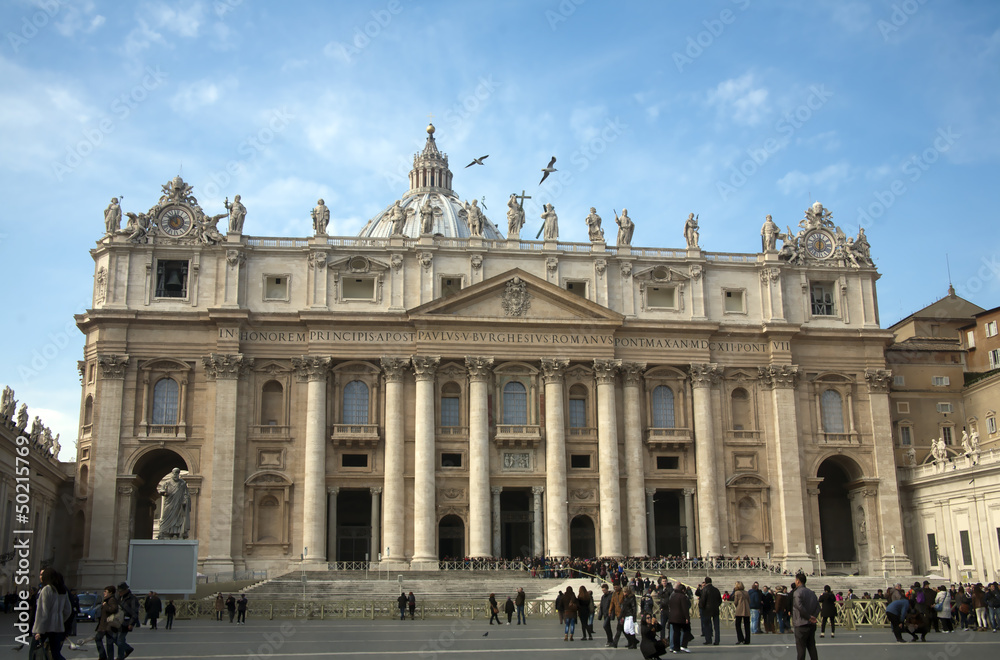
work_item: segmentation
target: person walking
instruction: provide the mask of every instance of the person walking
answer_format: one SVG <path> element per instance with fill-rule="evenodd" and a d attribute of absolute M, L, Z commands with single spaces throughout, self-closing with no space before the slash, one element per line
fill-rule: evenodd
<path fill-rule="evenodd" d="M 516 609 L 512 598 L 508 596 L 505 603 L 504 607 L 504 611 L 506 615 L 507 619 L 507 625 L 511 625 L 513 615 Z"/>
<path fill-rule="evenodd" d="M 616 631 L 611 646 L 616 649 L 621 636 L 623 632 L 624 620 L 623 608 L 625 597 L 625 592 L 622 588 L 620 582 L 615 582 L 613 592 L 609 608 L 609 612 L 615 623 Z"/>
<path fill-rule="evenodd" d="M 992 582 L 986 596 L 986 601 L 988 609 L 988 616 L 993 633 L 996 633 L 1000 627 L 1000 583 Z"/>
<path fill-rule="evenodd" d="M 555 600 L 555 609 L 559 617 L 559 621 L 560 625 L 564 625 L 564 617 L 565 597 L 563 592 L 559 591 Z"/>
<path fill-rule="evenodd" d="M 117 597 L 119 606 L 124 612 L 124 621 L 120 629 L 117 633 L 117 640 L 118 656 L 119 660 L 123 660 L 134 651 L 133 647 L 127 643 L 127 635 L 133 628 L 138 621 L 139 617 L 139 605 L 138 600 L 135 595 L 131 592 L 129 586 L 125 581 L 118 585 Z"/>
<path fill-rule="evenodd" d="M 226 597 L 225 603 L 229 618 L 229 622 L 232 624 L 234 621 L 236 609 L 236 600 L 234 596 L 230 594 Z"/>
<path fill-rule="evenodd" d="M 410 620 L 414 620 L 415 616 L 416 599 L 414 594 L 411 590 L 408 595 L 408 607 L 410 618 Z"/>
<path fill-rule="evenodd" d="M 144 606 L 145 615 L 151 630 L 156 630 L 158 619 L 162 610 L 162 604 L 161 600 L 155 592 L 150 591 L 145 601 Z"/>
<path fill-rule="evenodd" d="M 638 641 L 636 634 L 638 630 L 638 612 L 636 600 L 634 594 L 630 588 L 625 588 L 624 593 L 621 610 L 623 618 L 622 626 L 622 630 L 628 642 L 626 649 L 637 649 Z"/>
<path fill-rule="evenodd" d="M 248 599 L 246 594 L 241 594 L 241 598 L 237 602 L 237 625 L 245 625 L 246 616 L 248 604 Z"/>
<path fill-rule="evenodd" d="M 707 575 L 697 594 L 699 598 L 699 608 L 701 616 L 702 634 L 705 639 L 704 645 L 720 645 L 720 611 L 722 600 L 721 592 L 712 583 L 712 579 Z"/>
<path fill-rule="evenodd" d="M 42 586 L 38 594 L 33 625 L 30 631 L 34 634 L 35 648 L 47 644 L 53 660 L 64 660 L 61 650 L 65 637 L 66 625 L 73 613 L 65 584 L 61 575 L 54 568 L 48 567 L 41 570 L 40 579 Z"/>
<path fill-rule="evenodd" d="M 579 605 L 576 596 L 571 588 L 567 587 L 563 600 L 564 612 L 564 641 L 573 641 L 577 617 L 579 610 Z"/>
<path fill-rule="evenodd" d="M 973 589 L 971 606 L 976 616 L 976 628 L 980 631 L 984 631 L 990 627 L 987 618 L 986 594 L 981 583 L 977 583 Z"/>
<path fill-rule="evenodd" d="M 585 586 L 581 585 L 577 597 L 577 611 L 582 631 L 582 640 L 587 641 L 589 633 L 589 639 L 593 639 L 591 626 L 593 614 L 593 601 L 590 593 Z"/>
<path fill-rule="evenodd" d="M 690 623 L 689 614 L 691 605 L 684 586 L 681 582 L 677 582 L 669 599 L 668 604 L 671 646 L 672 653 L 682 652 L 690 653 L 684 640 L 685 630 Z"/>
<path fill-rule="evenodd" d="M 400 620 L 405 620 L 405 616 L 408 603 L 408 599 L 405 592 L 401 592 L 400 596 L 397 600 L 398 607 L 400 614 Z"/>
<path fill-rule="evenodd" d="M 612 595 L 606 582 L 601 584 L 601 598 L 598 607 L 597 620 L 604 620 L 603 627 L 607 638 L 606 647 L 611 647 L 613 644 L 613 639 L 611 621 L 611 616 L 610 610 Z"/>
<path fill-rule="evenodd" d="M 517 615 L 517 625 L 526 624 L 525 610 L 524 612 L 526 598 L 523 589 L 519 587 L 515 596 L 515 604 Z"/>
<path fill-rule="evenodd" d="M 169 600 L 164 610 L 164 613 L 166 617 L 165 629 L 172 629 L 173 622 L 176 611 L 176 607 L 173 602 L 173 600 Z"/>
<path fill-rule="evenodd" d="M 115 596 L 116 590 L 113 585 L 105 588 L 103 592 L 103 599 L 96 629 L 95 641 L 99 655 L 99 660 L 114 660 L 117 637 L 117 631 L 113 629 L 108 619 L 119 612 L 119 605 Z"/>
<path fill-rule="evenodd" d="M 490 593 L 488 600 L 488 605 L 490 616 L 489 625 L 493 625 L 493 621 L 496 620 L 497 625 L 501 625 L 498 614 L 499 614 L 499 607 L 494 593 Z"/>
<path fill-rule="evenodd" d="M 220 591 L 216 597 L 214 606 L 216 615 L 216 621 L 222 621 L 222 613 L 225 608 L 225 600 Z"/>
<path fill-rule="evenodd" d="M 733 593 L 735 624 L 737 639 L 736 644 L 750 644 L 750 633 L 751 635 L 750 619 L 751 611 L 749 605 L 749 598 L 742 581 L 736 581 Z"/>
<path fill-rule="evenodd" d="M 837 606 L 836 598 L 829 585 L 825 585 L 823 593 L 818 598 L 821 608 L 821 614 L 822 620 L 819 638 L 825 637 L 825 628 L 828 620 L 830 622 L 831 630 L 831 638 L 835 638 L 835 622 Z"/>
<path fill-rule="evenodd" d="M 795 578 L 795 588 L 792 595 L 792 622 L 796 644 L 797 660 L 804 660 L 807 650 L 811 660 L 818 660 L 818 655 L 815 640 L 817 617 L 820 611 L 818 600 L 814 592 L 806 587 L 806 576 L 800 571 Z"/>
<path fill-rule="evenodd" d="M 754 582 L 750 590 L 747 592 L 750 611 L 750 627 L 752 634 L 756 635 L 762 633 L 760 626 L 762 607 L 762 594 L 758 582 Z"/>

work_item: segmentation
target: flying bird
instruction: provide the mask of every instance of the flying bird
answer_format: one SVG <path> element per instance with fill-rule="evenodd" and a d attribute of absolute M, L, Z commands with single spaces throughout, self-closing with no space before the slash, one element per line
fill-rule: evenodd
<path fill-rule="evenodd" d="M 484 165 L 483 161 L 490 156 L 488 154 L 478 158 L 474 158 L 472 162 L 465 166 L 467 168 L 473 165 Z"/>
<path fill-rule="evenodd" d="M 544 182 L 550 173 L 558 170 L 552 166 L 556 163 L 556 158 L 557 157 L 553 156 L 550 161 L 547 167 L 543 168 L 540 170 L 544 173 L 540 181 L 539 185 Z"/>

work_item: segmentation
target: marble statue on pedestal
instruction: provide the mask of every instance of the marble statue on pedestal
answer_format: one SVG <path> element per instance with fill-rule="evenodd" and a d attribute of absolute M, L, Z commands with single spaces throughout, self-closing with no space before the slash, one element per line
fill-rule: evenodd
<path fill-rule="evenodd" d="M 433 233 L 434 220 L 435 216 L 441 214 L 442 212 L 431 204 L 429 199 L 427 199 L 420 209 L 420 214 L 421 234 L 429 235 Z"/>
<path fill-rule="evenodd" d="M 390 210 L 389 215 L 391 226 L 391 236 L 402 236 L 403 234 L 406 217 L 406 214 L 402 208 L 400 200 L 396 200 Z"/>
<path fill-rule="evenodd" d="M 128 219 L 125 231 L 128 235 L 129 240 L 136 242 L 141 242 L 148 232 L 151 224 L 149 215 L 146 213 L 138 213 L 127 212 Z"/>
<path fill-rule="evenodd" d="M 616 216 L 616 222 L 619 227 L 617 241 L 617 245 L 622 246 L 630 246 L 635 227 L 633 222 L 627 213 L 627 209 L 624 207 L 621 216 Z"/>
<path fill-rule="evenodd" d="M 105 230 L 105 235 L 112 235 L 119 231 L 122 214 L 118 199 L 117 197 L 114 197 L 104 212 Z"/>
<path fill-rule="evenodd" d="M 16 401 L 14 398 L 14 391 L 9 386 L 5 386 L 0 401 L 0 419 L 13 421 L 14 419 L 16 408 Z"/>
<path fill-rule="evenodd" d="M 165 479 L 158 487 L 157 492 L 164 497 L 161 516 L 159 523 L 158 539 L 187 539 L 190 528 L 190 513 L 191 503 L 189 491 L 185 481 L 180 478 L 180 468 L 174 468 L 169 478 Z"/>
<path fill-rule="evenodd" d="M 204 243 L 209 244 L 217 244 L 224 241 L 225 237 L 217 230 L 217 224 L 220 219 L 227 216 L 227 213 L 217 214 L 219 215 L 206 216 L 200 226 L 201 232 L 201 238 Z"/>
<path fill-rule="evenodd" d="M 519 238 L 519 233 L 525 222 L 525 213 L 522 205 L 518 203 L 516 194 L 512 193 L 508 201 L 508 210 L 507 214 L 508 224 L 508 239 L 515 239 Z"/>
<path fill-rule="evenodd" d="M 601 226 L 602 222 L 601 218 L 596 212 L 596 208 L 591 206 L 589 215 L 586 217 L 585 222 L 588 228 L 588 234 L 590 242 L 604 242 L 604 232 Z"/>
<path fill-rule="evenodd" d="M 553 241 L 558 239 L 558 219 L 552 204 L 544 204 L 544 211 L 540 217 L 544 220 L 543 224 L 544 240 L 549 241 Z"/>
<path fill-rule="evenodd" d="M 485 217 L 478 205 L 477 199 L 473 199 L 471 204 L 466 201 L 464 206 L 467 216 L 467 221 L 471 236 L 481 237 L 483 234 L 483 228 L 485 221 Z"/>
<path fill-rule="evenodd" d="M 690 213 L 685 223 L 684 230 L 684 237 L 685 237 L 688 249 L 699 249 L 699 232 L 698 217 L 696 217 L 694 213 Z"/>
<path fill-rule="evenodd" d="M 28 422 L 28 418 L 27 405 L 22 403 L 17 415 L 17 430 L 18 434 L 23 434 L 27 426 Z"/>
<path fill-rule="evenodd" d="M 315 236 L 323 236 L 327 235 L 327 229 L 330 219 L 330 213 L 328 208 L 325 204 L 321 197 L 318 201 L 311 214 Z"/>
<path fill-rule="evenodd" d="M 241 197 L 238 193 L 234 198 L 234 201 L 230 204 L 227 197 L 224 203 L 225 207 L 229 213 L 229 219 L 228 232 L 242 233 L 246 212 L 246 208 L 241 202 Z"/>
<path fill-rule="evenodd" d="M 776 251 L 776 242 L 780 234 L 780 229 L 773 221 L 771 215 L 767 215 L 761 230 L 762 242 L 762 248 L 764 252 L 772 252 Z"/>

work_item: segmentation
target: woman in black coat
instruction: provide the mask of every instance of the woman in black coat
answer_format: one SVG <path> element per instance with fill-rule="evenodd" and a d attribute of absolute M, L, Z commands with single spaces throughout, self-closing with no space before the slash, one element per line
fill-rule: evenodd
<path fill-rule="evenodd" d="M 835 637 L 835 621 L 837 610 L 837 605 L 836 598 L 829 585 L 825 585 L 823 593 L 817 598 L 821 606 L 821 624 L 820 637 L 824 637 L 826 624 L 829 619 L 831 627 L 831 638 Z"/>
<path fill-rule="evenodd" d="M 691 625 L 689 618 L 691 605 L 684 586 L 679 581 L 675 586 L 668 602 L 669 608 L 669 615 L 668 619 L 671 629 L 672 649 L 675 653 L 688 647 L 683 639 L 685 630 Z"/>
<path fill-rule="evenodd" d="M 660 656 L 667 653 L 667 649 L 665 644 L 662 639 L 658 639 L 658 634 L 663 627 L 653 614 L 646 614 L 643 618 L 640 628 L 641 640 L 639 644 L 639 649 L 645 659 L 660 660 Z"/>

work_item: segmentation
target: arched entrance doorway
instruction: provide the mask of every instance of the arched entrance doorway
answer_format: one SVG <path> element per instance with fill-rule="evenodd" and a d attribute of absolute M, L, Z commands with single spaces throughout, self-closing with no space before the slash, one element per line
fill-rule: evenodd
<path fill-rule="evenodd" d="M 526 489 L 505 489 L 500 495 L 501 525 L 501 557 L 505 559 L 513 559 L 519 557 L 530 557 L 532 553 L 532 532 L 533 514 L 531 510 L 531 493 Z"/>
<path fill-rule="evenodd" d="M 465 534 L 464 523 L 459 516 L 452 514 L 443 517 L 439 524 L 439 559 L 462 559 L 465 555 Z"/>
<path fill-rule="evenodd" d="M 185 472 L 189 469 L 183 458 L 178 454 L 168 449 L 158 448 L 143 455 L 138 459 L 133 469 L 133 474 L 137 476 L 136 483 L 135 510 L 133 534 L 132 539 L 155 539 L 155 527 L 160 515 L 161 497 L 157 491 L 158 484 L 176 467 Z"/>
<path fill-rule="evenodd" d="M 336 561 L 356 562 L 365 561 L 367 556 L 374 560 L 370 553 L 371 527 L 371 494 L 369 489 L 359 490 L 341 489 L 337 497 L 337 531 Z"/>
<path fill-rule="evenodd" d="M 852 515 L 852 507 L 849 496 L 849 485 L 854 479 L 851 472 L 857 469 L 855 465 L 847 465 L 831 457 L 821 463 L 817 471 L 817 477 L 822 478 L 818 495 L 823 558 L 829 570 L 843 569 L 846 573 L 858 563 L 858 554 Z"/>
<path fill-rule="evenodd" d="M 682 555 L 687 547 L 687 535 L 688 531 L 682 523 L 681 510 L 681 499 L 678 491 L 657 490 L 653 498 L 654 525 L 654 547 L 649 549 L 649 554 L 654 556 L 663 555 Z"/>
<path fill-rule="evenodd" d="M 590 517 L 585 515 L 578 515 L 571 520 L 570 529 L 570 554 L 574 557 L 594 557 L 597 555 L 596 548 L 596 540 L 595 527 L 594 523 Z"/>

